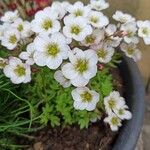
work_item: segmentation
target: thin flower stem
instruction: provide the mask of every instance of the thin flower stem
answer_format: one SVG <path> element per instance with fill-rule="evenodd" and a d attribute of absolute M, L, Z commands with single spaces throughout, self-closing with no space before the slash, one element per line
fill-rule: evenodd
<path fill-rule="evenodd" d="M 28 138 L 30 140 L 35 140 L 35 138 L 36 137 L 32 136 L 26 134 L 20 133 L 16 131 L 11 130 L 10 132 L 10 130 L 7 132 L 15 134 L 19 136 L 21 136 L 25 138 Z"/>
<path fill-rule="evenodd" d="M 15 124 L 5 125 L 0 126 L 0 129 L 5 128 L 3 129 L 7 129 L 11 127 L 16 127 L 24 125 L 30 123 L 30 120 L 28 120 L 23 122 Z M 41 116 L 37 116 L 39 117 L 34 118 L 32 121 L 38 120 Z M 29 129 L 30 131 L 30 128 Z"/>
<path fill-rule="evenodd" d="M 7 148 L 5 147 L 13 149 L 16 148 L 28 148 L 30 146 L 28 145 L 19 145 L 7 144 L 3 143 L 5 142 L 0 142 L 0 144 L 1 146 Z"/>
<path fill-rule="evenodd" d="M 26 100 L 23 99 L 19 97 L 11 91 L 7 89 L 3 89 L 6 91 L 10 93 L 14 96 L 20 100 L 25 102 L 29 105 L 30 109 L 30 119 L 29 128 L 31 128 L 32 123 L 33 119 L 33 115 L 32 108 L 31 104 Z"/>

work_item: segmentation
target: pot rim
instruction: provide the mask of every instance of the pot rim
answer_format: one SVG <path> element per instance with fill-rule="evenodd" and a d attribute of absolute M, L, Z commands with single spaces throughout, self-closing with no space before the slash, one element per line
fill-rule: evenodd
<path fill-rule="evenodd" d="M 142 77 L 137 65 L 131 58 L 127 58 L 126 56 L 123 56 L 123 61 L 119 66 L 120 71 L 121 69 L 121 76 L 122 76 L 125 83 L 126 96 L 127 103 L 132 114 L 133 115 L 131 120 L 123 122 L 123 126 L 120 130 L 112 149 L 113 150 L 134 150 L 136 146 L 142 127 L 144 119 L 145 105 L 145 91 Z"/>

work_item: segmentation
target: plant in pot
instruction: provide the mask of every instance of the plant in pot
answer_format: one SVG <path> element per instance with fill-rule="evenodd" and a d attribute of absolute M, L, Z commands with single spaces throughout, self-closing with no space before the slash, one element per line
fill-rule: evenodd
<path fill-rule="evenodd" d="M 18 12 L 7 12 L 0 18 L 3 23 L 0 27 L 0 41 L 1 39 L 0 64 L 1 69 L 0 76 L 1 79 L 0 84 L 0 116 L 0 146 L 4 149 L 51 149 L 58 150 L 64 149 L 66 150 L 97 149 L 133 150 L 135 146 L 140 130 L 143 118 L 144 104 L 144 90 L 140 75 L 134 61 L 138 61 L 141 57 L 141 52 L 136 46 L 142 37 L 146 44 L 150 44 L 150 21 L 136 21 L 134 17 L 117 10 L 112 17 L 116 22 L 116 24 L 110 24 L 108 17 L 101 12 L 110 5 L 103 0 L 98 1 L 92 0 L 86 5 L 79 1 L 73 4 L 66 2 L 54 2 L 51 7 L 48 7 L 36 13 L 34 19 L 30 22 L 19 17 Z"/>

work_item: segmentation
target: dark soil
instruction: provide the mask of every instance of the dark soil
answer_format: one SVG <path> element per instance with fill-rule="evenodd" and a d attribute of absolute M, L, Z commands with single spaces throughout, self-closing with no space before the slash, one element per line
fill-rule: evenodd
<path fill-rule="evenodd" d="M 50 126 L 45 128 L 33 135 L 35 138 L 34 142 L 32 142 L 32 146 L 28 149 L 24 149 L 27 150 L 111 150 L 113 144 L 114 144 L 116 137 L 117 133 L 112 132 L 109 127 L 105 123 L 104 125 L 103 118 L 102 120 L 96 123 L 91 124 L 88 129 L 86 129 L 80 130 L 79 127 L 74 126 L 70 127 L 67 127 L 63 129 L 61 127 L 55 128 L 51 128 Z M 120 76 L 119 70 L 118 69 L 114 69 L 109 72 L 113 75 L 113 79 L 114 89 L 119 91 L 122 95 L 124 93 L 123 82 Z M 25 140 L 19 140 L 21 144 L 28 144 L 30 143 L 23 141 Z"/>
<path fill-rule="evenodd" d="M 101 121 L 94 124 L 90 125 L 91 126 L 87 129 L 80 130 L 78 127 L 69 127 L 62 130 L 61 128 L 57 128 L 53 129 L 49 128 L 48 127 L 42 130 L 38 133 L 36 135 L 36 140 L 31 150 L 100 150 L 110 150 L 115 137 L 116 133 L 112 133 L 108 127 Z"/>

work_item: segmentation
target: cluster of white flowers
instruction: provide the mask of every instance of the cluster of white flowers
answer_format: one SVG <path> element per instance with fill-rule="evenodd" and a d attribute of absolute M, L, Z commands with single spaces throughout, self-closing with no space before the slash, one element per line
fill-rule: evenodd
<path fill-rule="evenodd" d="M 115 11 L 117 12 L 113 15 L 113 19 L 114 19 L 119 22 L 118 25 L 120 28 L 120 32 L 121 30 L 124 34 L 124 39 L 123 37 L 125 44 L 124 42 L 121 46 L 122 51 L 124 51 L 126 55 L 127 56 L 134 59 L 134 61 L 138 61 L 141 57 L 141 51 L 136 48 L 137 46 L 135 45 L 139 43 L 139 37 L 143 38 L 144 41 L 146 45 L 149 45 L 150 43 L 150 21 L 146 20 L 147 21 L 136 21 L 136 19 L 129 14 L 121 12 L 122 11 Z"/>
<path fill-rule="evenodd" d="M 0 37 L 1 45 L 5 47 L 9 50 L 12 50 L 19 49 L 18 46 L 25 42 L 32 34 L 31 26 L 29 22 L 28 21 L 24 21 L 20 18 L 17 10 L 13 12 L 10 11 L 5 13 L 3 17 L 1 17 L 1 21 L 3 22 L 3 25 L 0 25 Z M 3 69 L 4 74 L 15 84 L 26 83 L 31 81 L 31 72 L 30 65 L 32 64 L 28 64 L 29 60 L 28 61 L 27 55 L 26 57 L 23 51 L 22 54 L 19 55 L 23 57 L 19 57 L 22 58 L 26 58 L 26 59 L 28 63 L 23 63 L 20 58 L 10 56 L 8 59 L 5 59 L 1 58 L 0 61 L 0 68 Z"/>
<path fill-rule="evenodd" d="M 117 131 L 118 129 L 122 124 L 121 125 L 122 120 L 129 120 L 133 117 L 132 116 L 131 112 L 128 111 L 128 107 L 125 103 L 125 99 L 124 98 L 120 96 L 119 92 L 115 91 L 114 91 L 110 93 L 110 95 L 104 98 L 104 103 L 106 112 L 108 115 L 109 116 L 105 118 L 104 121 L 105 122 L 109 124 L 112 131 Z"/>
<path fill-rule="evenodd" d="M 47 66 L 49 69 L 56 70 L 54 74 L 54 79 L 58 81 L 64 88 L 66 88 L 72 85 L 76 87 L 76 89 L 72 91 L 72 95 L 74 102 L 74 107 L 75 109 L 91 111 L 95 109 L 99 99 L 99 94 L 91 89 L 86 88 L 91 78 L 97 75 L 97 64 L 108 64 L 112 59 L 116 49 L 119 45 L 122 51 L 129 57 L 134 59 L 136 61 L 141 58 L 141 52 L 136 47 L 136 45 L 139 41 L 139 37 L 143 38 L 146 44 L 150 44 L 150 21 L 136 21 L 135 18 L 118 10 L 112 17 L 119 23 L 117 25 L 113 24 L 109 24 L 109 19 L 101 11 L 109 7 L 109 4 L 104 0 L 90 0 L 90 4 L 85 6 L 82 2 L 78 1 L 73 4 L 66 2 L 54 2 L 51 6 L 37 12 L 33 20 L 30 22 L 24 20 L 19 17 L 18 11 L 10 12 L 6 12 L 4 16 L 1 19 L 2 25 L 0 25 L 0 37 L 1 45 L 12 51 L 13 50 L 21 53 L 17 56 L 19 57 L 0 58 L 0 68 L 3 69 L 5 75 L 15 84 L 31 82 L 31 71 L 32 65 L 43 66 Z M 127 113 L 126 106 L 122 105 L 120 108 L 114 109 L 113 112 L 105 121 L 111 123 L 111 118 L 117 114 L 118 114 L 118 118 L 114 120 L 115 124 L 111 126 L 113 130 L 118 129 L 115 127 L 119 126 L 122 119 L 117 110 L 123 115 Z M 113 94 L 113 93 L 107 98 L 105 98 L 105 103 Z M 118 94 L 118 98 L 114 97 L 114 100 L 120 98 Z M 22 47 L 26 48 L 25 52 Z M 123 111 L 119 109 L 124 108 Z M 106 110 L 109 112 L 108 107 Z"/>
<path fill-rule="evenodd" d="M 0 35 L 1 45 L 5 46 L 8 50 L 13 50 L 17 47 L 19 42 L 22 43 L 24 40 L 32 35 L 31 26 L 29 22 L 28 21 L 24 21 L 20 18 L 19 17 L 18 11 L 17 10 L 14 12 L 6 12 L 4 16 L 0 18 L 3 23 L 4 24 L 0 26 Z"/>

